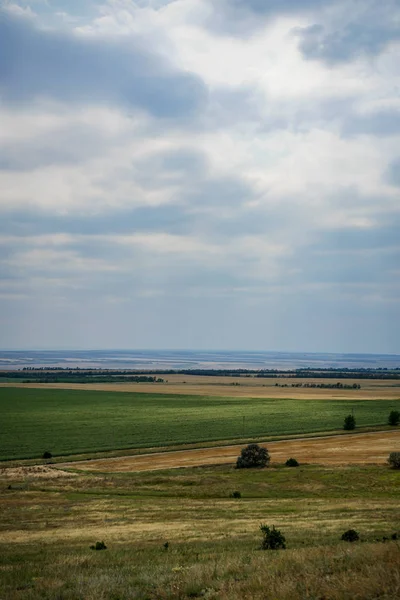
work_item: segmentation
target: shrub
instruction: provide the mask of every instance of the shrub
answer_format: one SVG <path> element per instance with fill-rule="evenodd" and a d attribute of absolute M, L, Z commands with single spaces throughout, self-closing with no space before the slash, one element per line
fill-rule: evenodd
<path fill-rule="evenodd" d="M 297 460 L 293 458 L 289 458 L 286 462 L 285 465 L 289 467 L 298 467 L 299 465 L 298 461 Z"/>
<path fill-rule="evenodd" d="M 343 429 L 346 430 L 354 430 L 356 425 L 355 417 L 354 416 L 350 414 L 345 418 L 344 423 Z"/>
<path fill-rule="evenodd" d="M 267 449 L 258 445 L 253 443 L 242 449 L 241 454 L 237 459 L 236 468 L 246 468 L 263 467 L 267 466 L 270 460 L 270 457 Z"/>
<path fill-rule="evenodd" d="M 99 542 L 96 542 L 96 544 L 91 546 L 90 545 L 90 549 L 98 551 L 107 549 L 107 547 L 103 541 Z"/>
<path fill-rule="evenodd" d="M 263 550 L 270 549 L 274 550 L 286 548 L 286 540 L 284 535 L 272 525 L 272 530 L 268 525 L 261 524 L 260 529 L 263 535 L 263 538 L 261 547 Z"/>
<path fill-rule="evenodd" d="M 391 452 L 388 459 L 389 465 L 394 469 L 400 469 L 400 452 Z"/>
<path fill-rule="evenodd" d="M 342 534 L 341 539 L 341 540 L 349 542 L 354 542 L 359 540 L 359 534 L 354 529 L 350 529 L 348 530 Z"/>
<path fill-rule="evenodd" d="M 388 424 L 392 426 L 396 426 L 399 424 L 400 420 L 400 412 L 396 410 L 392 410 L 389 415 L 388 422 Z"/>
<path fill-rule="evenodd" d="M 241 497 L 241 492 L 239 491 L 235 491 L 231 493 L 230 496 L 232 498 L 240 499 Z"/>
<path fill-rule="evenodd" d="M 43 459 L 51 459 L 52 457 L 52 453 L 48 451 L 45 451 L 42 456 Z"/>

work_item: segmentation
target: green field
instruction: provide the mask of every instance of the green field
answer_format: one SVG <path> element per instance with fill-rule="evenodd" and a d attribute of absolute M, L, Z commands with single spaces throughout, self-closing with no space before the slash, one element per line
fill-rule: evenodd
<path fill-rule="evenodd" d="M 64 455 L 88 452 L 234 439 L 245 437 L 270 436 L 333 430 L 342 428 L 344 418 L 353 408 L 358 426 L 386 424 L 390 410 L 400 409 L 400 400 L 301 400 L 169 395 L 119 392 L 13 388 L 0 389 L 1 430 L 0 435 L 0 460 L 40 457 L 46 449 L 57 455 Z"/>

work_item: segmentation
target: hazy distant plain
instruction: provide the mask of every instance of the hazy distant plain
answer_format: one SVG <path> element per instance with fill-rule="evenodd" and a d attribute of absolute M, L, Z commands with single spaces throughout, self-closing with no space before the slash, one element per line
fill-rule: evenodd
<path fill-rule="evenodd" d="M 400 368 L 400 355 L 309 353 L 286 352 L 212 351 L 177 350 L 35 350 L 7 351 L 3 350 L 0 354 L 0 369 L 17 369 L 29 367 L 96 368 L 130 369 L 145 370 L 170 369 L 287 369 L 304 368 Z"/>

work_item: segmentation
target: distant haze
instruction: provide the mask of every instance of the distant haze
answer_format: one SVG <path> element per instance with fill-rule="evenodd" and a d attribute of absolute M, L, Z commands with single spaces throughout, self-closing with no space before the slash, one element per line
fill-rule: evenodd
<path fill-rule="evenodd" d="M 341 354 L 271 352 L 207 351 L 172 351 L 120 350 L 72 351 L 0 351 L 0 369 L 20 369 L 28 367 L 43 368 L 77 368 L 157 370 L 176 369 L 291 369 L 310 367 L 315 368 L 400 368 L 400 356 L 390 355 Z"/>

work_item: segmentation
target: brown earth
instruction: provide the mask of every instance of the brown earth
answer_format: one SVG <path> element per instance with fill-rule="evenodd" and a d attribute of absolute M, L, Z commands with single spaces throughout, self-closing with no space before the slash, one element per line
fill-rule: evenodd
<path fill-rule="evenodd" d="M 296 458 L 300 463 L 328 465 L 367 464 L 386 464 L 389 453 L 393 451 L 400 451 L 400 431 L 378 432 L 362 434 L 352 434 L 319 438 L 291 440 L 268 443 L 268 449 L 271 456 L 271 463 L 283 463 L 290 457 Z M 130 456 L 106 459 L 97 459 L 89 461 L 64 463 L 57 465 L 60 469 L 69 468 L 82 470 L 106 472 L 131 472 L 200 466 L 216 464 L 234 464 L 243 445 L 233 445 L 229 446 L 149 454 L 136 456 Z"/>

